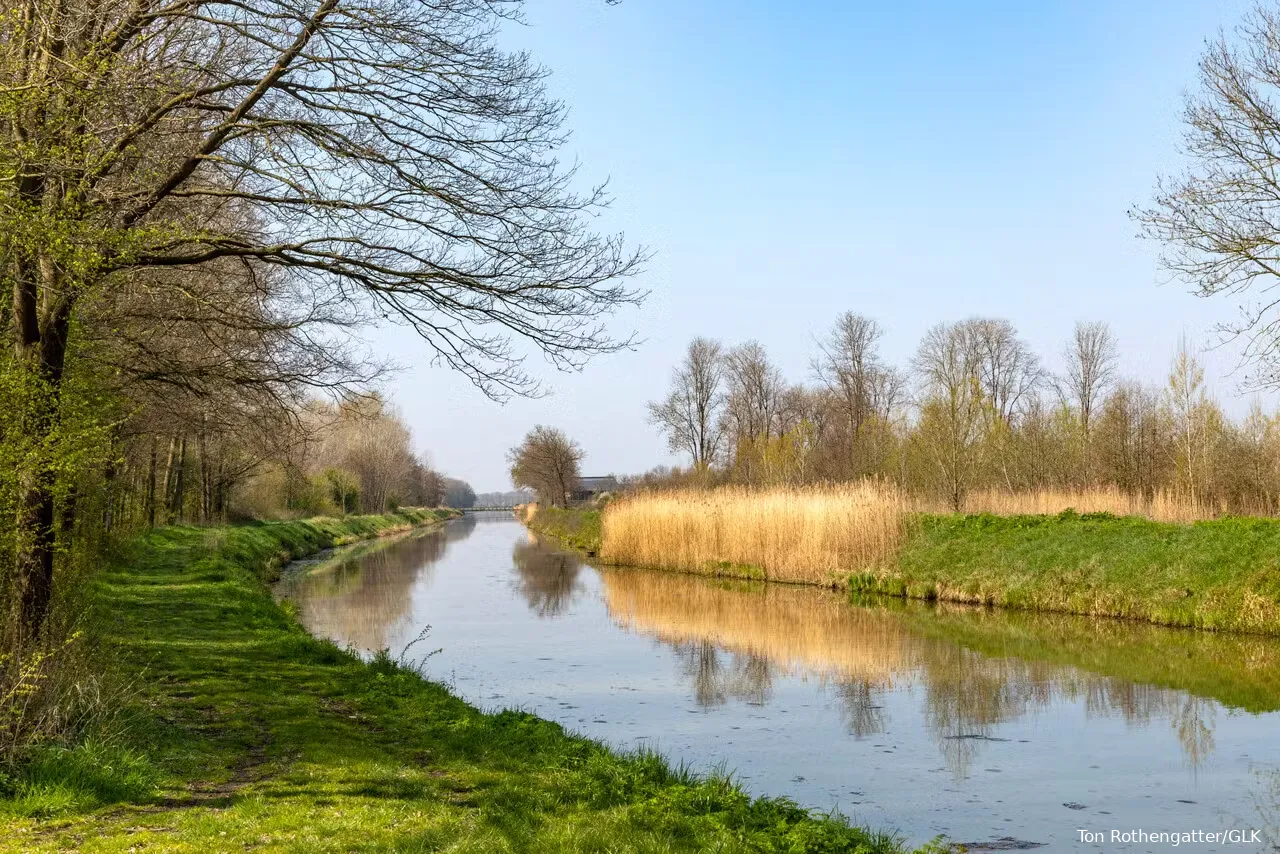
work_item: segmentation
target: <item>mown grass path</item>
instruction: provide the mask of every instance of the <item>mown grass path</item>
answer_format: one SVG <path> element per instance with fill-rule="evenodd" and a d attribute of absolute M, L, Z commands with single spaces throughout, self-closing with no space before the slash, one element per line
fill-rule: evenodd
<path fill-rule="evenodd" d="M 99 606 L 103 654 L 133 679 L 134 697 L 118 723 L 74 747 L 42 749 L 0 800 L 0 851 L 173 852 L 289 851 L 624 852 L 800 852 L 897 851 L 894 840 L 807 812 L 784 800 L 751 799 L 728 780 L 694 778 L 651 756 L 625 757 L 565 732 L 557 725 L 517 711 L 486 714 L 382 657 L 370 663 L 308 635 L 268 591 L 262 569 L 340 541 L 430 520 L 418 515 L 212 529 L 172 528 L 151 533 L 100 579 Z"/>

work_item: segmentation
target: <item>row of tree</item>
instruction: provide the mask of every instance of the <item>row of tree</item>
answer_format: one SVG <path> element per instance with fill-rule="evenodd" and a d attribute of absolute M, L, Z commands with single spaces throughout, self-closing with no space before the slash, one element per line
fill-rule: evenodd
<path fill-rule="evenodd" d="M 496 398 L 537 390 L 520 365 L 532 350 L 567 368 L 627 344 L 606 334 L 601 316 L 642 296 L 620 283 L 644 258 L 589 225 L 607 197 L 583 186 L 560 163 L 564 108 L 546 94 L 544 68 L 496 44 L 497 30 L 520 4 L 477 0 L 406 3 L 395 0 L 176 0 L 169 2 L 31 0 L 0 13 L 0 279 L 7 295 L 0 305 L 0 515 L 0 590 L 8 650 L 39 640 L 62 569 L 106 522 L 224 518 L 250 475 L 277 468 L 284 505 L 377 508 L 436 490 L 425 464 L 410 460 L 397 419 L 358 398 L 382 368 L 352 342 L 362 324 L 393 321 L 412 328 L 436 359 Z M 357 420 L 391 441 L 384 446 L 340 425 Z M 316 420 L 339 423 L 318 440 L 307 428 Z"/>
<path fill-rule="evenodd" d="M 701 337 L 691 342 L 664 399 L 649 404 L 649 414 L 675 451 L 687 455 L 692 477 L 755 484 L 799 483 L 881 477 L 962 508 L 968 492 L 980 488 L 1023 490 L 1112 486 L 1145 498 L 1167 491 L 1201 504 L 1270 512 L 1280 496 L 1280 420 L 1255 408 L 1238 422 L 1227 417 L 1205 387 L 1203 367 L 1185 341 L 1179 346 L 1164 387 L 1156 388 L 1120 376 L 1116 339 L 1104 323 L 1079 323 L 1062 351 L 1062 372 L 1052 374 L 1006 319 L 975 318 L 930 328 L 905 369 L 886 363 L 879 350 L 882 328 L 872 319 L 846 312 L 819 342 L 807 383 L 788 382 L 760 344 L 751 341 L 731 348 Z"/>

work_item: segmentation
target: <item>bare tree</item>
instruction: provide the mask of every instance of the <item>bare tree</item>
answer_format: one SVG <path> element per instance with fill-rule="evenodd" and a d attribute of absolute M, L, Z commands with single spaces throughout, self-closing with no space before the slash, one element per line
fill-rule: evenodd
<path fill-rule="evenodd" d="M 1059 394 L 1065 405 L 1072 407 L 1079 418 L 1083 454 L 1082 471 L 1086 479 L 1090 477 L 1090 443 L 1095 415 L 1108 389 L 1115 380 L 1118 358 L 1116 341 L 1108 326 L 1102 322 L 1077 322 L 1073 334 L 1064 351 L 1065 370 L 1057 382 Z"/>
<path fill-rule="evenodd" d="M 1193 503 L 1203 500 L 1209 475 L 1211 453 L 1210 446 L 1216 434 L 1215 429 L 1219 414 L 1208 398 L 1204 386 L 1204 370 L 1185 337 L 1180 340 L 1171 368 L 1166 391 L 1166 397 L 1173 429 L 1173 436 L 1176 447 L 1176 467 L 1179 477 L 1179 486 Z"/>
<path fill-rule="evenodd" d="M 1019 407 L 1035 393 L 1043 377 L 1038 359 L 1026 343 L 1019 338 L 1013 324 L 1006 319 L 976 318 L 964 323 L 972 338 L 979 362 L 979 380 L 995 416 L 1007 423 L 1012 421 Z"/>
<path fill-rule="evenodd" d="M 949 502 L 957 512 L 963 509 L 965 498 L 980 468 L 988 405 L 982 389 L 980 372 L 982 356 L 969 323 L 940 324 L 930 329 L 921 343 L 912 364 L 923 380 L 924 390 L 918 434 L 927 455 L 941 479 L 941 484 Z"/>
<path fill-rule="evenodd" d="M 1280 12 L 1260 6 L 1236 29 L 1233 39 L 1224 34 L 1208 46 L 1199 63 L 1199 88 L 1186 99 L 1182 151 L 1193 165 L 1185 174 L 1160 178 L 1153 206 L 1132 212 L 1146 236 L 1164 242 L 1164 266 L 1193 285 L 1200 296 L 1228 294 L 1243 298 L 1241 320 L 1225 329 L 1247 337 L 1246 357 L 1258 368 L 1252 381 L 1261 387 L 1280 384 L 1280 301 L 1273 292 L 1280 276 L 1280 178 L 1275 167 L 1280 161 Z"/>
<path fill-rule="evenodd" d="M 682 363 L 673 371 L 671 391 L 663 401 L 648 403 L 650 420 L 662 429 L 671 450 L 689 453 L 695 470 L 704 471 L 714 462 L 719 451 L 723 427 L 721 413 L 724 404 L 723 381 L 723 349 L 719 342 L 699 337 L 690 342 Z"/>
<path fill-rule="evenodd" d="M 866 474 L 866 462 L 859 459 L 861 440 L 869 420 L 885 408 L 883 398 L 887 395 L 896 397 L 895 376 L 881 364 L 877 346 L 883 331 L 876 321 L 850 311 L 839 316 L 825 340 L 818 341 L 821 355 L 812 362 L 813 373 L 840 405 L 843 417 L 847 446 L 847 457 L 850 475 Z"/>
<path fill-rule="evenodd" d="M 520 445 L 508 452 L 512 482 L 518 488 L 527 487 L 537 492 L 540 501 L 553 506 L 565 506 L 579 479 L 579 467 L 584 455 L 579 445 L 560 430 L 538 425 L 526 435 Z"/>
<path fill-rule="evenodd" d="M 760 452 L 773 433 L 785 384 L 778 368 L 770 361 L 764 348 L 757 341 L 749 341 L 731 349 L 724 358 L 727 390 L 725 415 L 735 456 L 735 461 L 748 483 L 754 478 Z"/>
<path fill-rule="evenodd" d="M 545 70 L 495 46 L 500 19 L 518 14 L 520 4 L 501 0 L 281 0 L 138 2 L 131 0 L 33 1 L 0 17 L 0 183 L 0 274 L 13 295 L 3 314 L 16 368 L 31 377 L 19 417 L 21 433 L 37 438 L 18 475 L 14 583 L 17 619 L 29 636 L 38 634 L 52 593 L 57 465 L 44 449 L 60 421 L 61 388 L 77 310 L 87 296 L 143 269 L 195 270 L 222 261 L 285 273 L 312 304 L 348 306 L 352 312 L 406 324 L 420 335 L 440 362 L 463 373 L 490 396 L 537 392 L 537 384 L 520 368 L 526 350 L 540 351 L 561 368 L 628 344 L 605 333 L 602 317 L 641 296 L 618 283 L 643 261 L 617 238 L 598 236 L 586 223 L 608 200 L 600 187 L 579 195 L 554 154 L 564 140 L 562 106 L 544 93 Z"/>

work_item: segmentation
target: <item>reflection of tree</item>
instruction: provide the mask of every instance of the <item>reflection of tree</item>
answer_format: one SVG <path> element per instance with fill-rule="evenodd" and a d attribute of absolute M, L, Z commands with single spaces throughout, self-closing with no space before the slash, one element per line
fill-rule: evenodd
<path fill-rule="evenodd" d="M 1280 766 L 1259 770 L 1255 772 L 1259 782 L 1259 789 L 1253 797 L 1260 819 L 1260 828 L 1265 848 L 1268 844 L 1272 849 L 1280 850 Z"/>
<path fill-rule="evenodd" d="M 895 608 L 857 607 L 824 591 L 778 585 L 738 585 L 667 573 L 601 569 L 609 613 L 621 626 L 653 636 L 677 650 L 683 670 L 693 681 L 695 699 L 702 705 L 717 705 L 747 690 L 767 699 L 775 673 L 806 673 L 834 683 L 850 733 L 857 737 L 883 731 L 888 723 L 877 699 L 896 684 L 915 681 L 923 688 L 926 722 L 948 765 L 957 774 L 966 774 L 986 740 L 996 737 L 998 725 L 1061 702 L 1081 702 L 1089 715 L 1117 715 L 1136 727 L 1157 720 L 1171 720 L 1188 762 L 1198 767 L 1213 749 L 1213 702 L 1180 691 L 1096 673 L 1036 657 L 980 652 L 957 640 L 976 629 L 998 638 L 1002 629 L 1028 652 L 1068 631 L 1073 649 L 1092 650 L 1081 646 L 1093 624 L 1042 615 L 1032 622 L 1019 615 L 951 609 L 943 615 L 907 604 Z M 1105 623 L 1094 631 L 1107 633 L 1113 643 L 1105 652 L 1120 648 L 1130 633 L 1144 641 L 1144 650 L 1159 649 L 1159 643 L 1186 643 L 1184 632 L 1158 636 L 1159 629 Z M 1229 647 L 1230 640 L 1196 638 L 1198 661 Z M 759 675 L 744 681 L 733 662 L 752 662 Z"/>
<path fill-rule="evenodd" d="M 1184 757 L 1190 767 L 1194 769 L 1200 768 L 1214 750 L 1215 742 L 1212 726 L 1216 717 L 1216 711 L 1213 706 L 1202 699 L 1192 696 L 1185 696 L 1179 708 L 1174 714 L 1172 722 L 1184 752 Z"/>
<path fill-rule="evenodd" d="M 1004 659 L 990 659 L 954 645 L 931 645 L 931 654 L 925 659 L 923 677 L 926 685 L 925 708 L 927 726 L 937 739 L 947 765 L 957 775 L 966 775 L 982 742 L 990 738 L 995 725 L 1020 716 L 1031 706 L 1046 704 L 1050 698 L 1042 691 L 1044 684 L 1028 679 L 1021 662 Z"/>
<path fill-rule="evenodd" d="M 552 548 L 538 540 L 532 539 L 525 541 L 516 541 L 512 556 L 517 575 L 515 585 L 530 607 L 540 617 L 557 617 L 566 611 L 580 585 L 581 562 L 576 555 Z"/>
<path fill-rule="evenodd" d="M 883 732 L 886 724 L 883 708 L 880 703 L 882 687 L 869 680 L 851 680 L 838 683 L 836 690 L 841 702 L 844 719 L 849 730 L 857 739 Z"/>
<path fill-rule="evenodd" d="M 477 524 L 477 516 L 482 514 L 467 513 L 449 522 L 443 529 L 444 539 L 448 542 L 456 542 L 467 538 L 474 530 Z"/>
<path fill-rule="evenodd" d="M 721 651 L 715 644 L 705 641 L 673 644 L 682 673 L 693 681 L 695 703 L 705 707 L 725 704 L 730 698 L 761 705 L 770 698 L 772 691 L 772 672 L 769 662 L 760 656 Z"/>
<path fill-rule="evenodd" d="M 423 573 L 442 558 L 454 531 L 452 524 L 440 529 L 337 551 L 330 559 L 299 575 L 285 579 L 286 594 L 297 606 L 301 620 L 313 633 L 365 651 L 377 651 L 387 647 L 387 639 L 409 615 L 412 587 L 422 579 Z"/>

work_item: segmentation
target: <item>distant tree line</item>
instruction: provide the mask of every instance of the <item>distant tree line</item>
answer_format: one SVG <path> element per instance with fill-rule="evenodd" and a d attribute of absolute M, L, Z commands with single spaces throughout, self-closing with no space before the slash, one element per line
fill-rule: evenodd
<path fill-rule="evenodd" d="M 817 343 L 807 382 L 789 382 L 756 341 L 728 348 L 711 339 L 694 339 L 673 373 L 669 395 L 648 405 L 650 416 L 674 450 L 686 456 L 689 469 L 641 477 L 640 483 L 679 480 L 710 483 L 791 484 L 883 478 L 961 509 L 969 492 L 980 488 L 1014 491 L 1112 486 L 1141 497 L 1168 492 L 1192 502 L 1225 509 L 1273 512 L 1280 501 L 1280 419 L 1254 404 L 1246 418 L 1229 419 L 1206 388 L 1202 364 L 1184 339 L 1160 388 L 1122 377 L 1114 335 L 1104 323 L 1079 323 L 1062 349 L 1062 372 L 1051 374 L 1007 319 L 977 318 L 936 325 L 925 334 L 908 366 L 887 365 L 879 349 L 883 329 L 873 319 L 846 312 Z"/>
<path fill-rule="evenodd" d="M 533 490 L 523 489 L 506 491 L 481 493 L 477 495 L 476 502 L 477 506 L 489 506 L 496 507 L 517 506 L 535 501 L 537 497 Z"/>
<path fill-rule="evenodd" d="M 444 488 L 443 499 L 444 505 L 452 508 L 465 509 L 475 506 L 477 502 L 477 497 L 472 487 L 467 482 L 454 478 L 446 478 L 443 484 Z"/>

